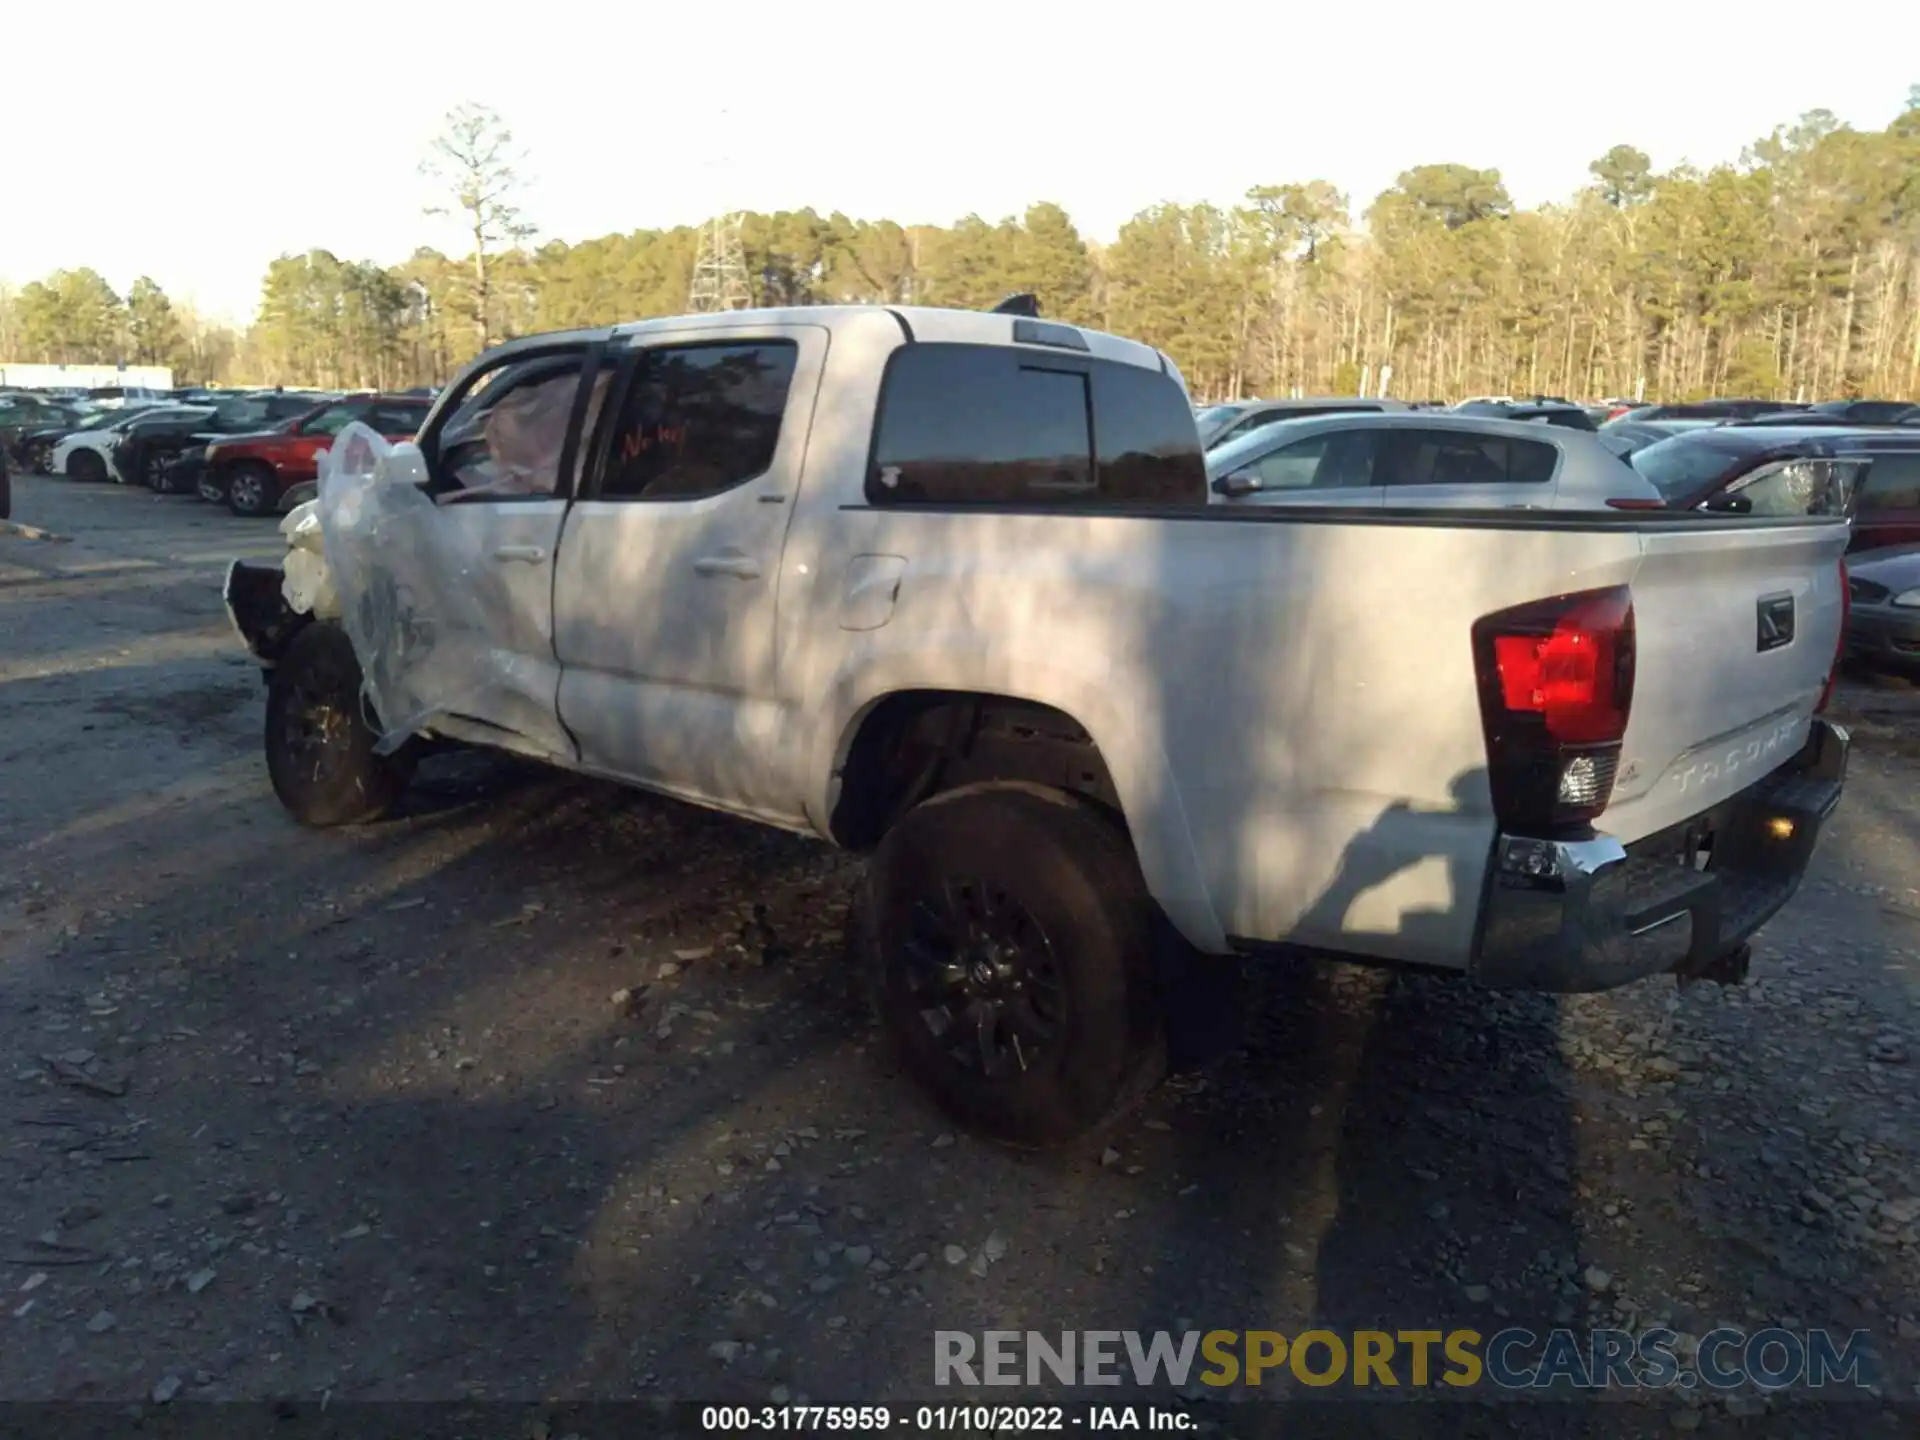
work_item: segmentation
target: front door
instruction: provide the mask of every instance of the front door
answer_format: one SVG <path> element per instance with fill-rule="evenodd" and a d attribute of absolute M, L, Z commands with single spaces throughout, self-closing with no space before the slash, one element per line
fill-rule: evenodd
<path fill-rule="evenodd" d="M 568 515 L 555 586 L 555 638 L 563 668 L 559 709 L 586 766 L 686 796 L 791 821 L 775 763 L 784 717 L 775 686 L 775 603 L 785 538 L 800 483 L 808 426 L 829 340 L 826 329 L 800 323 L 647 333 L 622 359 L 584 494 Z"/>
<path fill-rule="evenodd" d="M 600 347 L 589 340 L 513 352 L 468 379 L 421 440 L 436 510 L 419 559 L 430 594 L 426 607 L 438 631 L 423 663 L 437 663 L 432 701 L 462 735 L 563 762 L 577 760 L 577 751 L 558 714 L 559 666 L 553 642 L 553 588 L 557 550 L 580 458 L 579 434 L 590 433 L 610 375 L 599 367 Z"/>

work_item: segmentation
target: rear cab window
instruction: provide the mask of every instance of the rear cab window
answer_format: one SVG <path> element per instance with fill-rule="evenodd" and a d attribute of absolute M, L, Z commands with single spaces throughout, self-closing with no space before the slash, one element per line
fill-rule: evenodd
<path fill-rule="evenodd" d="M 1205 505 L 1206 471 L 1192 409 L 1176 381 L 1157 371 L 1097 357 L 1031 352 L 1017 347 L 922 342 L 899 347 L 890 358 L 884 378 L 866 484 L 867 501 L 877 506 L 952 505 L 1073 507 L 1091 505 Z"/>

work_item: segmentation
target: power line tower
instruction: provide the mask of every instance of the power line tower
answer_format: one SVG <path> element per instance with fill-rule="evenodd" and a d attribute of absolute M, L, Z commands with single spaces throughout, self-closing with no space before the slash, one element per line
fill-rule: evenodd
<path fill-rule="evenodd" d="M 689 309 L 693 314 L 752 308 L 753 301 L 741 233 L 741 216 L 737 213 L 717 217 L 702 230 L 689 293 Z"/>

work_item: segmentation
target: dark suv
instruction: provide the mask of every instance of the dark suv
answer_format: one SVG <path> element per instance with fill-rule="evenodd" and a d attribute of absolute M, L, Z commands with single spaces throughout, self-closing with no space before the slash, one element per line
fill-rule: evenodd
<path fill-rule="evenodd" d="M 308 397 L 282 394 L 246 394 L 215 400 L 211 416 L 175 418 L 138 427 L 124 434 L 114 448 L 114 467 L 131 483 L 142 483 L 159 493 L 181 493 L 187 488 L 174 474 L 173 463 L 182 453 L 212 439 L 270 432 L 314 409 Z"/>
<path fill-rule="evenodd" d="M 1663 405 L 1659 404 L 1645 405 L 1622 412 L 1607 421 L 1608 425 L 1645 421 L 1691 420 L 1696 421 L 1734 421 L 1809 409 L 1806 405 L 1790 402 L 1742 399 L 1715 399 L 1696 402 Z"/>
<path fill-rule="evenodd" d="M 1849 549 L 1856 551 L 1920 540 L 1920 433 L 1891 429 L 1730 425 L 1683 433 L 1633 452 L 1627 462 L 1658 488 L 1671 506 L 1763 515 L 1830 513 L 1835 506 L 1853 517 Z"/>

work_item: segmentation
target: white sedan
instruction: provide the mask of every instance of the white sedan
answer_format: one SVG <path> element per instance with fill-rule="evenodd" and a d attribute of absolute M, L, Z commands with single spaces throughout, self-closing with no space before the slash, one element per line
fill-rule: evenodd
<path fill-rule="evenodd" d="M 127 478 L 118 473 L 113 462 L 113 449 L 123 433 L 136 424 L 145 421 L 200 418 L 214 413 L 211 407 L 149 406 L 130 410 L 124 416 L 98 429 L 73 433 L 60 440 L 53 450 L 50 462 L 51 473 L 86 482 L 98 482 L 111 479 L 118 483 L 127 483 Z"/>

